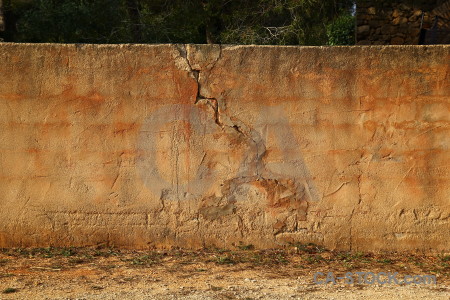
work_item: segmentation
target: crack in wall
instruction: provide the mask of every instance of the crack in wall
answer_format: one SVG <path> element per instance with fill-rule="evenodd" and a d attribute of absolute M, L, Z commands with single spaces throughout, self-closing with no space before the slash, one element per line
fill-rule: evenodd
<path fill-rule="evenodd" d="M 206 73 L 211 71 L 215 66 L 217 62 L 221 59 L 222 55 L 222 46 L 218 45 L 219 49 L 219 53 L 217 57 L 212 62 L 208 64 L 205 71 L 200 68 L 196 68 L 193 66 L 197 63 L 191 61 L 190 57 L 191 51 L 188 47 L 189 45 L 184 44 L 177 48 L 180 55 L 185 61 L 188 67 L 188 71 L 196 81 L 197 85 L 197 91 L 196 98 L 194 104 L 198 104 L 204 102 L 212 108 L 214 112 L 214 120 L 217 125 L 223 129 L 225 126 L 230 128 L 234 130 L 241 135 L 245 136 L 251 139 L 257 148 L 262 141 L 258 142 L 253 138 L 249 135 L 242 131 L 240 126 L 232 122 L 231 118 L 227 118 L 227 120 L 230 125 L 228 125 L 221 121 L 221 117 L 220 113 L 219 102 L 217 98 L 213 97 L 208 97 L 202 94 L 202 89 L 201 76 Z M 263 155 L 265 151 L 260 155 L 258 157 Z"/>
<path fill-rule="evenodd" d="M 264 140 L 256 130 L 249 128 L 242 122 L 231 117 L 221 115 L 219 101 L 217 98 L 202 94 L 205 90 L 201 83 L 206 82 L 208 74 L 220 59 L 222 54 L 221 48 L 219 48 L 219 55 L 210 63 L 205 68 L 199 67 L 200 63 L 193 60 L 192 57 L 195 57 L 197 49 L 190 48 L 189 45 L 183 45 L 178 48 L 180 55 L 185 61 L 188 71 L 197 84 L 197 92 L 194 104 L 205 104 L 212 108 L 214 116 L 214 123 L 223 130 L 226 128 L 231 129 L 250 143 L 251 150 L 244 160 L 245 170 L 233 178 L 225 181 L 222 190 L 222 197 L 206 198 L 203 203 L 203 208 L 200 209 L 201 214 L 214 218 L 223 217 L 231 213 L 234 215 L 234 194 L 241 184 L 251 184 L 259 181 L 267 190 L 269 198 L 273 198 L 270 202 L 277 203 L 282 198 L 273 189 L 278 190 L 281 186 L 292 191 L 291 198 L 295 198 L 294 202 L 302 203 L 308 193 L 306 189 L 301 183 L 297 183 L 287 177 L 278 175 L 273 173 L 267 169 L 264 162 L 264 158 L 267 153 L 267 149 Z M 294 214 L 295 219 L 306 219 L 307 214 L 305 210 L 304 215 L 298 216 Z M 280 233 L 286 232 L 285 226 L 275 232 L 274 236 Z M 287 184 L 286 179 L 292 184 Z M 298 227 L 296 223 L 294 227 Z"/>
<path fill-rule="evenodd" d="M 192 62 L 190 58 L 191 51 L 189 47 L 191 46 L 184 44 L 178 48 L 180 55 L 185 61 L 189 69 L 190 73 L 197 82 L 197 92 L 196 99 L 194 105 L 199 101 L 204 99 L 209 100 L 218 100 L 213 97 L 207 97 L 202 94 L 202 87 L 200 78 L 201 74 L 203 74 L 206 72 L 200 67 L 197 68 L 193 66 L 199 63 Z M 218 44 L 219 53 L 216 59 L 215 59 L 207 65 L 210 67 L 205 67 L 206 71 L 211 71 L 215 66 L 217 62 L 221 59 L 222 55 L 222 46 Z"/>

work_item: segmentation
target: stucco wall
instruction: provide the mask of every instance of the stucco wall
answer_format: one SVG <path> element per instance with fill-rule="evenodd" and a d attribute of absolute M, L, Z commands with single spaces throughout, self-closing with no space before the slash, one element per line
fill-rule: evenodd
<path fill-rule="evenodd" d="M 177 246 L 186 247 L 216 246 L 229 248 L 240 243 L 273 248 L 291 242 L 313 242 L 333 249 L 423 251 L 450 250 L 450 134 L 450 46 L 310 47 L 155 45 L 90 45 L 0 44 L 0 247 L 31 246 L 77 246 L 101 243 L 122 247 L 136 248 Z"/>

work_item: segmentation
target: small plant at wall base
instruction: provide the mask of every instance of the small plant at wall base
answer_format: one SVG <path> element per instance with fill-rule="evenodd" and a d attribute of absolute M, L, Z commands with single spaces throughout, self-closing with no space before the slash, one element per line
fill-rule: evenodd
<path fill-rule="evenodd" d="M 327 26 L 328 45 L 355 45 L 355 17 L 351 15 L 342 15 L 337 17 L 335 21 L 331 23 Z"/>
<path fill-rule="evenodd" d="M 8 294 L 17 292 L 19 290 L 15 288 L 7 288 L 5 289 L 4 289 L 2 293 L 4 294 Z"/>

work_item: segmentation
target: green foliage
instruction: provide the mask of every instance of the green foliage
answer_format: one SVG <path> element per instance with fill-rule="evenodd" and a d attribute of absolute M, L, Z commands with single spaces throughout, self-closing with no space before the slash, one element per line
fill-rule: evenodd
<path fill-rule="evenodd" d="M 141 25 L 140 29 L 142 33 L 142 40 L 147 43 L 205 43 L 206 41 L 201 28 L 206 17 L 204 12 L 196 1 L 178 1 L 180 0 L 170 1 L 157 0 L 153 1 L 141 1 L 140 19 Z"/>
<path fill-rule="evenodd" d="M 95 43 L 213 43 L 236 44 L 310 45 L 315 45 L 351 43 L 353 38 L 348 26 L 353 19 L 349 13 L 355 1 L 348 0 L 167 0 L 4 0 L 5 8 L 9 13 L 10 17 L 6 19 L 9 24 L 6 36 L 8 41 L 26 42 Z"/>
<path fill-rule="evenodd" d="M 326 29 L 326 25 L 338 15 L 344 11 L 349 11 L 352 5 L 352 1 L 291 0 L 281 1 L 277 0 L 248 1 L 247 4 L 239 9 L 232 10 L 234 13 L 226 17 L 225 22 L 225 27 L 221 35 L 221 43 L 256 44 L 293 45 L 317 45 L 326 44 L 327 40 Z"/>
<path fill-rule="evenodd" d="M 93 0 L 89 1 L 79 0 L 38 0 L 27 10 L 23 14 L 17 23 L 18 41 L 37 42 L 88 43 L 104 43 L 127 42 L 126 26 L 122 26 L 122 21 L 126 15 L 124 7 L 120 0 Z"/>
<path fill-rule="evenodd" d="M 327 26 L 327 30 L 328 44 L 331 45 L 355 45 L 355 17 L 351 15 L 341 15 L 332 22 Z"/>

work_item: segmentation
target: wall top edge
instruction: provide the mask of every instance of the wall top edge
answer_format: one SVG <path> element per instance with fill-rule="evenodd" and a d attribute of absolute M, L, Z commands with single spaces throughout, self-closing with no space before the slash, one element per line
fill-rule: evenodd
<path fill-rule="evenodd" d="M 382 49 L 416 49 L 427 48 L 425 49 L 433 48 L 442 49 L 440 48 L 450 49 L 450 44 L 438 45 L 366 45 L 344 46 L 312 46 L 290 45 L 243 45 L 221 44 L 167 44 L 95 44 L 73 43 L 68 44 L 56 43 L 20 43 L 0 42 L 0 47 L 61 47 L 76 48 L 80 49 L 85 48 L 139 48 L 169 47 L 188 45 L 193 45 L 203 47 L 215 47 L 219 46 L 223 49 L 228 48 L 287 48 L 328 49 Z"/>

